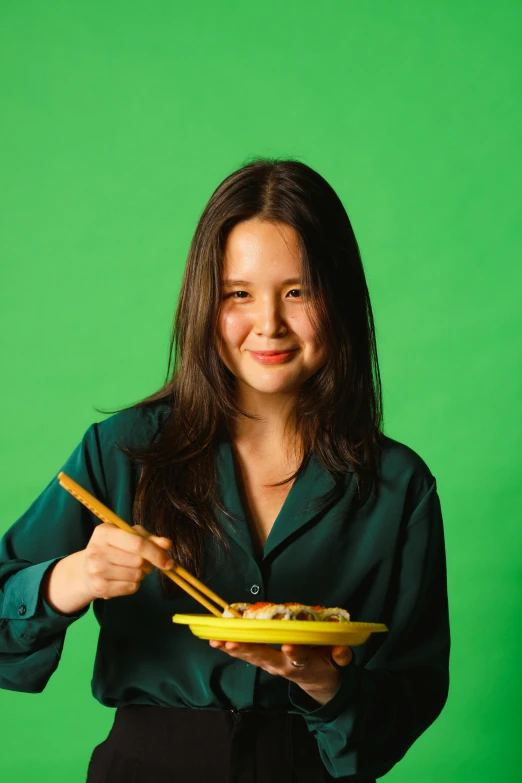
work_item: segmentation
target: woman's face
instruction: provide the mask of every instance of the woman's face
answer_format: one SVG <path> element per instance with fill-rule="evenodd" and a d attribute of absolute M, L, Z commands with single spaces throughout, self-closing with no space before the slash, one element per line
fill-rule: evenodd
<path fill-rule="evenodd" d="M 229 234 L 225 250 L 222 298 L 219 322 L 218 348 L 221 359 L 240 384 L 262 393 L 293 393 L 324 364 L 326 353 L 314 331 L 303 304 L 304 292 L 300 284 L 301 266 L 297 233 L 293 228 L 283 223 L 273 223 L 252 219 L 237 224 Z M 279 352 L 280 356 L 267 359 L 256 352 Z"/>

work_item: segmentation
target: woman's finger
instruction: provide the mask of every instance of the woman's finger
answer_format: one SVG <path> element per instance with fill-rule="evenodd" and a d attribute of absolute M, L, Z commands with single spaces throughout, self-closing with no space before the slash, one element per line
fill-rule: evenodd
<path fill-rule="evenodd" d="M 138 530 L 148 536 L 148 540 L 152 542 L 161 548 L 161 549 L 168 550 L 172 547 L 172 540 L 166 537 L 149 534 L 147 530 L 143 526 L 139 525 L 134 525 L 134 529 Z"/>
<path fill-rule="evenodd" d="M 150 562 L 154 566 L 160 569 L 171 567 L 172 562 L 166 551 L 152 540 L 146 539 L 123 530 L 111 525 L 112 530 L 107 530 L 107 543 L 116 548 L 121 549 L 133 555 L 137 555 L 142 558 Z"/>
<path fill-rule="evenodd" d="M 94 568 L 91 571 L 91 576 L 93 580 L 102 579 L 106 582 L 140 582 L 146 574 L 145 570 L 141 568 L 128 567 L 115 565 L 111 565 L 108 569 L 107 566 L 98 569 Z"/>
<path fill-rule="evenodd" d="M 350 647 L 337 645 L 331 648 L 331 657 L 334 662 L 339 666 L 344 667 L 350 664 L 353 658 L 353 653 Z"/>
<path fill-rule="evenodd" d="M 131 553 L 116 547 L 109 545 L 106 550 L 105 555 L 106 560 L 112 565 L 123 566 L 130 568 L 141 568 L 146 564 L 151 565 L 148 561 L 138 554 Z"/>
<path fill-rule="evenodd" d="M 264 669 L 272 674 L 284 675 L 287 667 L 286 660 L 280 651 L 274 649 L 268 645 L 264 644 L 229 642 L 210 640 L 209 643 L 213 648 L 221 649 L 232 657 L 238 658 L 259 667 Z"/>
<path fill-rule="evenodd" d="M 104 584 L 104 592 L 97 597 L 108 599 L 116 597 L 120 597 L 126 595 L 132 595 L 138 591 L 140 584 L 139 582 L 116 581 L 106 581 Z"/>
<path fill-rule="evenodd" d="M 282 645 L 281 651 L 285 656 L 290 665 L 297 669 L 303 668 L 313 660 L 313 652 L 307 645 Z"/>

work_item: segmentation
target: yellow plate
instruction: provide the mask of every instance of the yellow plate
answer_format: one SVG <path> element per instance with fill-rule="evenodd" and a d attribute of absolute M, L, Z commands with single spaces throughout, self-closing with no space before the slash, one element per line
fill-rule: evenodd
<path fill-rule="evenodd" d="M 372 633 L 388 631 L 387 625 L 378 623 L 355 622 L 341 623 L 306 621 L 265 620 L 226 618 L 221 618 L 208 614 L 174 614 L 173 623 L 188 625 L 193 634 L 202 639 L 212 639 L 226 641 L 265 643 L 275 644 L 342 645 L 356 646 L 365 643 Z"/>

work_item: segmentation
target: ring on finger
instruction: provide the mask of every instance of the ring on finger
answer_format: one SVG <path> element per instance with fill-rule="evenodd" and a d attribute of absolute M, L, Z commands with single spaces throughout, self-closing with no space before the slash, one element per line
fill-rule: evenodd
<path fill-rule="evenodd" d="M 295 661 L 291 661 L 291 665 L 297 668 L 301 668 L 305 666 L 307 664 L 305 663 L 299 663 Z"/>

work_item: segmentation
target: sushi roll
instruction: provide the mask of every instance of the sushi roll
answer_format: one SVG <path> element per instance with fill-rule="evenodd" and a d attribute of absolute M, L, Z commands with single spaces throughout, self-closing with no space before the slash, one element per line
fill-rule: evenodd
<path fill-rule="evenodd" d="M 350 622 L 350 614 L 345 610 L 336 606 L 335 608 L 324 608 L 318 612 L 319 616 L 319 620 L 323 622 Z"/>
<path fill-rule="evenodd" d="M 245 611 L 251 606 L 249 603 L 233 603 L 223 610 L 222 617 L 225 618 L 234 618 L 235 616 L 230 610 L 230 609 L 234 610 L 243 616 Z"/>
<path fill-rule="evenodd" d="M 294 619 L 291 610 L 283 604 L 279 604 L 268 602 L 259 602 L 251 605 L 243 614 L 244 619 L 283 620 L 290 620 Z"/>
<path fill-rule="evenodd" d="M 222 613 L 222 618 L 231 618 L 235 617 L 231 610 L 235 610 L 243 619 L 276 620 L 295 620 L 313 622 L 350 622 L 350 615 L 345 609 L 337 607 L 329 608 L 319 605 L 311 606 L 294 602 L 278 603 L 262 601 L 253 604 L 245 603 L 231 603 Z"/>
<path fill-rule="evenodd" d="M 284 606 L 288 608 L 291 612 L 294 620 L 305 621 L 316 621 L 316 614 L 312 608 L 313 607 L 308 606 L 298 603 L 285 603 Z"/>

